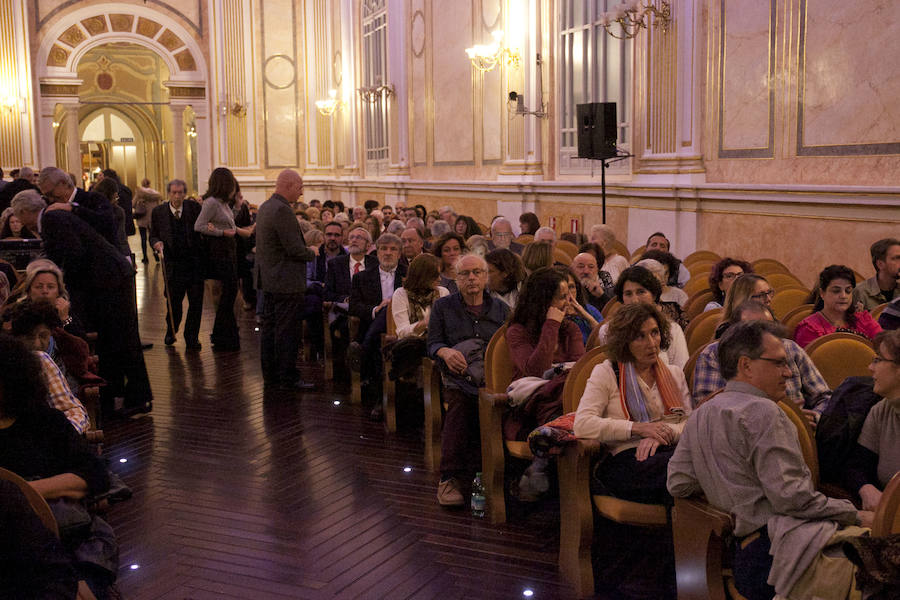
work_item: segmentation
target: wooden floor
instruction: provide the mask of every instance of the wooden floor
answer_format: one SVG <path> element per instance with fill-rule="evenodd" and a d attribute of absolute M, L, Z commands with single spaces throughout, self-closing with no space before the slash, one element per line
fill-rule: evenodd
<path fill-rule="evenodd" d="M 322 382 L 322 365 L 304 365 L 304 377 L 320 384 L 315 394 L 264 395 L 258 364 L 258 338 L 252 313 L 244 311 L 240 316 L 242 352 L 213 354 L 208 339 L 213 314 L 208 301 L 201 332 L 202 352 L 186 353 L 181 337 L 173 349 L 163 345 L 165 307 L 160 270 L 152 261 L 139 269 L 137 280 L 142 339 L 155 344 L 145 355 L 155 397 L 152 414 L 106 427 L 105 456 L 134 492 L 134 499 L 113 507 L 108 516 L 121 542 L 120 589 L 128 599 L 282 598 L 522 598 L 524 590 L 533 590 L 533 598 L 568 598 L 573 594 L 557 575 L 558 515 L 551 502 L 505 526 L 494 526 L 463 511 L 444 511 L 435 502 L 436 476 L 424 470 L 421 433 L 387 434 L 349 403 L 347 376 L 334 384 Z"/>

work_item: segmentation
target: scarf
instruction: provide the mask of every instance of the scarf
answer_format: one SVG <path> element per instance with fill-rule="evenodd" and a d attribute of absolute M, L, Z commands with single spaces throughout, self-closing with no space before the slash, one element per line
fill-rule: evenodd
<path fill-rule="evenodd" d="M 423 318 L 425 310 L 429 308 L 439 297 L 439 292 L 435 289 L 430 289 L 425 293 L 421 293 L 408 289 L 406 289 L 409 302 L 410 323 L 415 323 Z"/>
<path fill-rule="evenodd" d="M 619 371 L 619 385 L 620 399 L 626 419 L 639 422 L 648 422 L 652 420 L 647 407 L 646 400 L 640 386 L 638 374 L 632 362 L 618 363 Z M 658 358 L 653 368 L 656 379 L 656 384 L 664 405 L 664 414 L 668 415 L 683 412 L 684 408 L 678 392 L 677 385 L 668 369 Z"/>

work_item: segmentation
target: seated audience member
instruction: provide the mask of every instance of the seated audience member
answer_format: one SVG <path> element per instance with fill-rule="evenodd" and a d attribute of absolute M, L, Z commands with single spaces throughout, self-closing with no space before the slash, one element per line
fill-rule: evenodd
<path fill-rule="evenodd" d="M 439 285 L 440 277 L 440 261 L 436 256 L 428 254 L 420 254 L 411 261 L 402 287 L 396 290 L 392 298 L 391 308 L 398 339 L 413 336 L 424 336 L 427 330 L 432 306 L 438 299 L 449 295 L 449 290 Z"/>
<path fill-rule="evenodd" d="M 354 222 L 359 221 L 363 221 L 368 214 L 365 207 L 361 207 L 357 206 L 352 209 L 351 215 Z"/>
<path fill-rule="evenodd" d="M 426 227 L 425 231 L 430 235 L 431 227 L 437 220 L 440 220 L 440 216 L 436 209 L 428 212 L 424 221 L 425 227 Z"/>
<path fill-rule="evenodd" d="M 425 241 L 421 231 L 415 227 L 406 226 L 399 235 L 402 243 L 402 255 L 401 262 L 405 262 L 408 265 L 416 257 L 423 253 Z"/>
<path fill-rule="evenodd" d="M 858 284 L 853 291 L 853 300 L 857 307 L 867 311 L 871 311 L 881 304 L 890 302 L 900 294 L 900 239 L 892 238 L 885 238 L 874 243 L 870 248 L 871 260 L 876 272 L 875 276 Z"/>
<path fill-rule="evenodd" d="M 473 235 L 484 235 L 480 228 L 472 217 L 464 215 L 459 215 L 454 224 L 454 231 L 466 240 Z"/>
<path fill-rule="evenodd" d="M 488 282 L 487 287 L 492 297 L 501 301 L 507 305 L 511 311 L 515 308 L 522 283 L 526 276 L 525 267 L 520 257 L 507 249 L 499 248 L 489 252 L 485 257 L 488 267 Z"/>
<path fill-rule="evenodd" d="M 854 333 L 871 340 L 877 333 L 881 332 L 881 328 L 866 310 L 857 311 L 852 299 L 852 294 L 855 283 L 855 276 L 852 270 L 843 265 L 830 265 L 820 273 L 817 289 L 814 293 L 819 297 L 815 304 L 816 312 L 799 323 L 795 331 L 794 338 L 801 347 L 805 347 L 814 340 L 825 335 L 839 331 Z"/>
<path fill-rule="evenodd" d="M 325 224 L 329 223 L 329 222 L 333 221 L 335 216 L 333 210 L 328 208 L 323 208 L 320 212 L 319 217 L 321 221 Z"/>
<path fill-rule="evenodd" d="M 421 204 L 417 204 L 415 207 L 416 217 L 423 220 L 427 214 L 427 210 L 425 206 Z"/>
<path fill-rule="evenodd" d="M 489 249 L 493 250 L 497 248 L 506 248 L 518 255 L 521 255 L 524 249 L 523 245 L 513 241 L 514 235 L 510 221 L 503 217 L 496 217 L 491 225 L 491 239 L 489 242 Z"/>
<path fill-rule="evenodd" d="M 447 406 L 442 429 L 441 477 L 437 493 L 439 503 L 443 506 L 461 506 L 466 503 L 461 490 L 462 482 L 470 481 L 481 466 L 477 387 L 483 384 L 484 352 L 492 336 L 505 323 L 509 311 L 506 304 L 492 298 L 485 290 L 488 276 L 486 260 L 472 255 L 465 255 L 458 259 L 455 269 L 459 291 L 437 301 L 433 306 L 427 333 L 428 354 L 442 365 L 443 399 Z"/>
<path fill-rule="evenodd" d="M 727 292 L 720 321 L 715 333 L 715 339 L 719 338 L 733 321 L 733 313 L 735 309 L 747 300 L 752 300 L 762 304 L 769 310 L 774 293 L 766 278 L 761 275 L 751 273 L 747 273 L 737 277 Z"/>
<path fill-rule="evenodd" d="M 581 332 L 583 342 L 586 344 L 591 332 L 604 320 L 601 311 L 586 301 L 586 293 L 578 281 L 575 275 L 569 270 L 562 269 L 566 274 L 569 291 L 569 300 L 567 308 L 566 319 L 574 322 Z"/>
<path fill-rule="evenodd" d="M 900 329 L 900 295 L 887 306 L 884 309 L 878 320 L 879 325 L 886 331 Z"/>
<path fill-rule="evenodd" d="M 384 205 L 381 209 L 384 224 L 386 225 L 390 223 L 394 218 L 394 213 L 392 205 Z"/>
<path fill-rule="evenodd" d="M 649 237 L 646 244 L 645 251 L 660 250 L 664 252 L 671 253 L 670 246 L 670 242 L 662 232 L 656 232 Z M 690 273 L 683 263 L 680 263 L 679 268 L 677 273 L 670 273 L 670 285 L 681 288 L 690 278 Z"/>
<path fill-rule="evenodd" d="M 671 253 L 658 250 L 649 250 L 643 254 L 642 259 L 656 260 L 664 269 L 662 276 L 663 291 L 661 298 L 661 303 L 675 303 L 682 309 L 684 309 L 689 298 L 687 294 L 681 289 L 670 284 L 673 274 L 678 272 L 681 265 L 681 261 L 674 257 Z"/>
<path fill-rule="evenodd" d="M 19 341 L 9 336 L 0 334 L 0 419 L 0 467 L 10 470 L 29 481 L 30 485 L 53 506 L 67 500 L 76 504 L 89 495 L 98 495 L 109 490 L 109 481 L 106 467 L 61 412 L 47 405 L 47 388 L 42 377 L 39 359 Z M 114 582 L 118 568 L 117 559 L 118 551 L 111 528 L 95 515 L 91 526 L 63 536 L 62 543 L 69 553 L 78 552 L 78 579 L 85 579 L 96 596 L 107 598 L 106 591 Z M 99 532 L 107 533 L 103 540 L 111 545 L 90 543 Z"/>
<path fill-rule="evenodd" d="M 319 247 L 316 259 L 313 263 L 315 271 L 313 276 L 310 282 L 317 282 L 320 286 L 324 289 L 328 262 L 335 257 L 347 254 L 347 250 L 342 246 L 343 232 L 342 226 L 338 223 L 332 221 L 324 224 L 324 243 Z M 311 289 L 308 285 L 307 290 Z"/>
<path fill-rule="evenodd" d="M 758 320 L 736 323 L 725 332 L 718 349 L 721 372 L 727 383 L 724 391 L 700 406 L 690 417 L 668 466 L 668 489 L 674 497 L 689 497 L 703 492 L 711 505 L 732 515 L 734 522 L 733 562 L 734 582 L 739 593 L 748 600 L 771 599 L 776 593 L 785 598 L 845 598 L 851 587 L 852 571 L 851 562 L 834 558 L 823 561 L 823 554 L 840 525 L 871 524 L 872 512 L 858 512 L 848 500 L 830 499 L 816 490 L 801 450 L 795 426 L 776 402 L 785 395 L 785 385 L 791 374 L 780 327 L 775 323 Z M 843 533 L 860 536 L 862 529 L 854 529 Z"/>
<path fill-rule="evenodd" d="M 714 298 L 705 307 L 703 312 L 723 307 L 728 290 L 737 278 L 746 273 L 753 273 L 752 267 L 748 262 L 727 257 L 720 260 L 713 266 L 709 276 L 709 289 L 713 292 Z"/>
<path fill-rule="evenodd" d="M 412 224 L 408 225 L 399 220 L 392 220 L 388 225 L 385 230 L 386 233 L 390 233 L 399 237 L 408 227 L 412 227 Z"/>
<path fill-rule="evenodd" d="M 455 221 L 457 217 L 457 213 L 449 206 L 443 206 L 438 209 L 439 219 L 447 223 L 451 228 L 455 225 Z"/>
<path fill-rule="evenodd" d="M 469 253 L 472 253 L 482 257 L 486 256 L 489 251 L 488 239 L 481 235 L 471 235 L 466 241 L 466 245 Z"/>
<path fill-rule="evenodd" d="M 570 294 L 565 269 L 545 268 L 534 272 L 525 281 L 520 299 L 510 318 L 508 328 L 505 335 L 513 368 L 513 380 L 525 377 L 549 380 L 514 410 L 506 413 L 503 426 L 505 439 L 524 440 L 530 431 L 562 414 L 561 395 L 566 376 L 565 370 L 547 378 L 546 373 L 558 364 L 577 361 L 584 353 L 583 339 L 577 325 L 571 320 L 566 319 Z M 532 498 L 548 490 L 549 482 L 545 473 L 548 462 L 546 458 L 535 458 L 519 482 L 519 499 Z"/>
<path fill-rule="evenodd" d="M 452 227 L 446 221 L 442 220 L 435 220 L 432 224 L 429 230 L 431 234 L 431 239 L 439 239 L 452 231 Z"/>
<path fill-rule="evenodd" d="M 411 219 L 419 217 L 419 213 L 417 207 L 405 207 L 404 210 L 405 220 L 407 223 Z"/>
<path fill-rule="evenodd" d="M 569 242 L 573 244 L 578 247 L 588 242 L 586 236 L 582 233 L 565 232 L 559 235 L 559 239 L 565 241 Z"/>
<path fill-rule="evenodd" d="M 374 403 L 374 396 L 379 396 L 381 379 L 381 334 L 386 333 L 386 318 L 388 305 L 395 290 L 399 288 L 406 273 L 406 269 L 398 265 L 402 243 L 395 235 L 385 233 L 379 237 L 376 243 L 377 248 L 378 268 L 364 270 L 352 278 L 349 306 L 349 313 L 360 319 L 357 341 L 351 344 L 351 360 L 360 363 L 360 374 L 364 391 L 369 391 L 367 400 Z M 381 402 L 375 402 L 372 418 L 381 419 Z"/>
<path fill-rule="evenodd" d="M 873 406 L 867 416 L 850 458 L 845 479 L 847 488 L 855 492 L 861 497 L 863 510 L 876 511 L 885 487 L 890 480 L 900 469 L 900 330 L 876 334 L 873 344 L 876 354 L 869 368 L 874 382 L 873 391 L 883 399 Z"/>
<path fill-rule="evenodd" d="M 598 271 L 598 262 L 594 254 L 589 252 L 583 252 L 576 255 L 573 260 L 570 269 L 577 279 L 584 292 L 584 300 L 600 312 L 611 298 L 614 291 L 614 285 L 609 277 Z"/>
<path fill-rule="evenodd" d="M 87 334 L 78 316 L 71 311 L 71 306 L 62 271 L 56 264 L 47 259 L 37 259 L 27 265 L 24 279 L 17 287 L 16 291 L 18 295 L 9 299 L 18 301 L 46 299 L 53 303 L 57 310 L 63 329 L 68 333 L 84 339 Z"/>
<path fill-rule="evenodd" d="M 604 254 L 605 260 L 601 263 L 600 270 L 609 273 L 614 283 L 620 274 L 629 266 L 628 262 L 625 257 L 618 254 L 615 247 L 616 237 L 612 228 L 607 225 L 595 225 L 591 227 L 589 241 L 600 246 Z"/>
<path fill-rule="evenodd" d="M 455 268 L 456 263 L 459 257 L 464 254 L 467 250 L 464 239 L 459 234 L 448 232 L 437 239 L 433 247 L 433 251 L 434 255 L 441 259 L 441 280 L 440 285 L 449 290 L 451 294 L 458 291 L 456 279 Z"/>
<path fill-rule="evenodd" d="M 691 409 L 690 393 L 681 367 L 662 363 L 659 353 L 666 350 L 671 340 L 670 323 L 655 305 L 637 303 L 622 307 L 610 320 L 607 344 L 609 358 L 594 368 L 588 380 L 575 416 L 574 433 L 578 438 L 598 440 L 607 444 L 610 453 L 594 471 L 595 484 L 618 498 L 645 503 L 662 503 L 666 501 L 666 469 Z"/>
<path fill-rule="evenodd" d="M 13 213 L 11 208 L 5 209 L 0 217 L 0 239 L 33 239 L 38 237 L 22 224 L 22 223 Z"/>
<path fill-rule="evenodd" d="M 547 242 L 539 242 L 535 241 L 525 246 L 522 257 L 523 263 L 527 273 L 529 274 L 541 268 L 553 266 L 554 263 L 552 245 Z"/>
<path fill-rule="evenodd" d="M 20 192 L 29 189 L 38 191 L 38 189 L 33 181 L 34 171 L 28 167 L 23 168 L 11 171 L 10 175 L 13 180 L 7 183 L 0 191 L 0 211 L 4 211 L 11 205 L 11 201 L 14 196 Z"/>
<path fill-rule="evenodd" d="M 367 248 L 372 239 L 364 227 L 357 227 L 348 232 L 348 244 L 347 253 L 338 255 L 327 262 L 323 300 L 325 308 L 330 311 L 329 322 L 330 335 L 335 336 L 335 332 L 340 332 L 339 339 L 348 341 L 349 335 L 348 312 L 353 276 L 368 269 L 377 269 L 378 265 L 377 257 L 366 254 Z"/>
<path fill-rule="evenodd" d="M 817 368 L 802 349 L 792 339 L 782 339 L 791 375 L 787 380 L 785 388 L 785 397 L 805 410 L 809 418 L 817 419 L 807 411 L 814 411 L 820 415 L 831 395 L 831 391 Z M 705 347 L 698 357 L 694 370 L 693 385 L 694 406 L 698 406 L 712 394 L 725 387 L 726 381 L 721 375 L 718 353 L 720 341 L 714 341 Z M 773 322 L 774 318 L 768 308 L 754 300 L 747 300 L 734 309 L 729 326 L 745 321 L 763 320 Z"/>
<path fill-rule="evenodd" d="M 632 266 L 625 270 L 620 276 L 615 288 L 616 297 L 622 305 L 637 304 L 652 304 L 657 305 L 662 291 L 659 281 L 651 272 L 642 267 Z M 669 334 L 670 342 L 666 345 L 666 349 L 661 358 L 669 364 L 683 368 L 689 359 L 689 355 L 686 341 L 682 328 L 676 323 L 669 321 Z M 602 346 L 606 344 L 609 326 L 609 320 L 599 326 L 597 344 Z"/>
<path fill-rule="evenodd" d="M 83 433 L 91 427 L 85 408 L 71 389 L 62 372 L 48 353 L 52 330 L 60 325 L 56 309 L 48 300 L 41 300 L 34 302 L 29 300 L 24 302 L 16 303 L 4 316 L 10 319 L 10 333 L 25 344 L 40 360 L 42 373 L 48 392 L 47 400 L 50 405 L 63 413 L 78 433 Z"/>
<path fill-rule="evenodd" d="M 683 329 L 688 325 L 680 303 L 671 298 L 681 298 L 671 293 L 670 292 L 668 301 L 663 300 L 667 289 L 671 290 L 674 289 L 683 294 L 685 293 L 677 288 L 672 288 L 667 285 L 668 279 L 667 280 L 668 269 L 664 264 L 654 259 L 648 258 L 644 258 L 635 264 L 635 266 L 640 266 L 647 269 L 659 280 L 663 290 L 663 294 L 660 298 L 659 305 L 668 318 L 674 322 L 678 323 Z"/>
<path fill-rule="evenodd" d="M 540 222 L 535 214 L 531 212 L 527 212 L 520 215 L 519 220 L 521 235 L 532 234 L 530 235 L 535 235 L 540 226 Z"/>
<path fill-rule="evenodd" d="M 557 238 L 556 232 L 552 228 L 544 226 L 546 227 L 540 227 L 534 234 L 534 242 L 544 242 L 548 243 L 552 246 L 556 244 Z"/>

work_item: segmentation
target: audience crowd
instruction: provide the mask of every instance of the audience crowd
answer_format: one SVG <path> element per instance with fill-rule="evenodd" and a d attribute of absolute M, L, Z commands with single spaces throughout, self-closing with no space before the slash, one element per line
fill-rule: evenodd
<path fill-rule="evenodd" d="M 163 271 L 167 301 L 165 345 L 176 345 L 188 296 L 182 339 L 188 352 L 201 349 L 200 322 L 205 289 L 217 307 L 210 342 L 218 353 L 241 350 L 235 306 L 255 311 L 260 327 L 262 373 L 266 386 L 296 393 L 316 385 L 302 380 L 296 363 L 304 340 L 312 353 L 358 373 L 358 394 L 371 419 L 383 419 L 384 378 L 409 377 L 421 388 L 423 361 L 433 361 L 440 374 L 443 419 L 437 500 L 443 507 L 465 506 L 473 476 L 482 469 L 479 389 L 485 386 L 486 352 L 493 338 L 503 336 L 512 378 L 502 434 L 507 441 L 526 441 L 534 429 L 569 418 L 568 433 L 603 444 L 607 451 L 591 470 L 591 492 L 640 503 L 671 506 L 673 498 L 698 495 L 734 517 L 734 584 L 746 598 L 846 597 L 853 568 L 848 561 L 826 562 L 822 552 L 870 523 L 887 484 L 900 468 L 900 240 L 888 237 L 870 246 L 874 276 L 862 281 L 843 264 L 824 267 L 805 303 L 784 308 L 777 301 L 787 271 L 760 271 L 744 258 L 715 256 L 704 268 L 676 256 L 664 232 L 651 234 L 642 250 L 632 257 L 606 224 L 560 238 L 532 212 L 482 223 L 445 205 L 429 213 L 423 205 L 365 203 L 351 208 L 335 201 L 301 203 L 302 179 L 290 169 L 279 174 L 272 197 L 251 210 L 229 168 L 215 168 L 200 199 L 187 198 L 183 180 L 164 181 L 165 198 L 145 179 L 134 194 L 107 170 L 88 192 L 66 173 L 51 166 L 36 173 L 26 167 L 0 189 L 0 241 L 40 238 L 46 255 L 20 272 L 0 262 L 4 332 L 0 338 L 0 465 L 25 477 L 52 505 L 63 499 L 81 506 L 110 487 L 108 473 L 87 444 L 99 421 L 151 410 L 153 397 L 142 354 L 134 289 L 135 264 L 126 237 L 139 232 L 142 264 L 152 255 Z M 777 403 L 790 403 L 813 429 L 846 397 L 831 388 L 807 350 L 834 332 L 848 334 L 874 348 L 869 389 L 879 398 L 854 431 L 842 472 L 830 474 L 845 487 L 846 499 L 828 498 L 817 490 L 802 455 L 794 424 Z M 108 597 L 115 578 L 110 556 L 95 556 L 90 570 L 72 557 L 92 539 L 82 537 L 44 545 L 47 575 L 8 589 L 87 585 L 99 597 Z M 521 501 L 534 501 L 551 492 L 553 456 L 539 455 L 518 467 L 511 495 Z M 573 367 L 595 347 L 606 351 L 590 373 L 574 415 L 563 415 L 563 391 Z M 656 550 L 669 582 L 663 597 L 675 587 L 671 534 Z M 620 540 L 624 579 L 641 575 L 626 572 L 623 561 L 647 552 L 635 541 Z M 86 388 L 103 382 L 99 409 L 93 416 L 83 401 Z M 16 491 L 1 487 L 5 521 L 17 505 Z M 385 374 L 383 356 L 402 356 L 404 364 Z M 40 543 L 12 535 L 5 545 Z M 709 332 L 695 337 L 705 319 Z"/>

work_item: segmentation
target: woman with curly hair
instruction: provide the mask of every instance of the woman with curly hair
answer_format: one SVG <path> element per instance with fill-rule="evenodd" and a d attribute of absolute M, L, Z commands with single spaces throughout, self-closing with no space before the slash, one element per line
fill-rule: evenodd
<path fill-rule="evenodd" d="M 820 273 L 817 287 L 813 294 L 818 297 L 815 304 L 816 312 L 800 322 L 795 331 L 794 339 L 801 347 L 805 347 L 817 338 L 836 332 L 850 332 L 870 340 L 883 330 L 866 310 L 856 310 L 852 297 L 852 293 L 855 286 L 855 275 L 851 269 L 842 265 L 830 265 Z"/>
<path fill-rule="evenodd" d="M 705 307 L 703 312 L 723 307 L 726 295 L 731 286 L 737 278 L 746 273 L 753 273 L 753 267 L 747 262 L 742 260 L 726 257 L 720 260 L 713 266 L 708 278 L 709 284 L 709 289 L 713 292 L 714 298 Z"/>
<path fill-rule="evenodd" d="M 484 235 L 480 228 L 472 217 L 464 215 L 459 215 L 454 224 L 454 231 L 467 240 L 474 235 Z"/>

